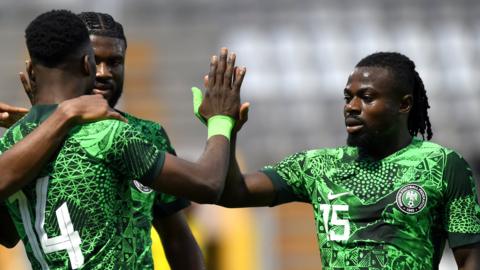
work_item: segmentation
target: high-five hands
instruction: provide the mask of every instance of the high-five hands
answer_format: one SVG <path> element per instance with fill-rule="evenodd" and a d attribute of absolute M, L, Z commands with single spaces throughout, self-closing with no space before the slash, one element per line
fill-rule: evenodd
<path fill-rule="evenodd" d="M 206 124 L 209 118 L 217 114 L 229 116 L 236 120 L 234 132 L 238 131 L 248 119 L 248 115 L 249 103 L 240 104 L 240 90 L 246 71 L 245 67 L 240 68 L 235 66 L 236 55 L 233 53 L 228 54 L 228 48 L 221 48 L 219 60 L 216 55 L 211 58 L 209 75 L 204 77 L 204 85 L 207 90 L 204 99 L 200 89 L 196 87 L 192 88 L 194 112 L 199 120 Z"/>

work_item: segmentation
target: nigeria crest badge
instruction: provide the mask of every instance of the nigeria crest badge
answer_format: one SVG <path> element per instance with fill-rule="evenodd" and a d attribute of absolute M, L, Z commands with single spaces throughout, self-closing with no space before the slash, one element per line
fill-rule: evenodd
<path fill-rule="evenodd" d="M 143 193 L 147 193 L 147 194 L 152 192 L 153 190 L 150 188 L 146 186 L 145 186 L 138 181 L 137 180 L 133 180 L 133 182 L 135 186 L 139 191 Z"/>
<path fill-rule="evenodd" d="M 397 206 L 405 213 L 410 214 L 415 214 L 419 212 L 426 206 L 427 200 L 427 196 L 425 190 L 421 186 L 414 184 L 409 184 L 404 186 L 397 192 L 396 199 Z"/>

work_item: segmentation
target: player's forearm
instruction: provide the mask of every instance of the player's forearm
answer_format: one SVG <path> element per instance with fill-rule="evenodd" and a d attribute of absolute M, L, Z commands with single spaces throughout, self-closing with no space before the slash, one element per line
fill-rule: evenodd
<path fill-rule="evenodd" d="M 223 206 L 232 208 L 249 207 L 269 206 L 273 203 L 275 196 L 275 189 L 270 179 L 265 174 L 258 172 L 247 174 L 243 174 L 240 169 L 234 153 L 236 140 L 235 136 L 232 136 L 232 142 L 229 169 L 223 192 L 219 201 L 217 204 Z"/>
<path fill-rule="evenodd" d="M 459 270 L 476 270 L 480 268 L 480 245 L 478 244 L 474 244 L 474 245 L 466 247 L 457 248 L 453 250 L 454 256 Z"/>
<path fill-rule="evenodd" d="M 207 142 L 206 148 L 200 158 L 197 162 L 190 162 L 167 154 L 161 173 L 157 176 L 152 185 L 155 190 L 181 197 L 200 203 L 213 203 L 217 202 L 223 190 L 226 175 L 228 168 L 230 143 L 225 136 L 213 136 Z"/>
<path fill-rule="evenodd" d="M 244 178 L 240 170 L 236 157 L 236 141 L 237 135 L 236 134 L 232 134 L 230 148 L 230 154 L 229 167 L 224 188 L 218 204 L 227 207 L 241 207 L 242 203 L 242 198 L 238 195 L 245 194 L 240 191 L 245 189 Z"/>
<path fill-rule="evenodd" d="M 202 253 L 195 239 L 192 234 L 184 216 L 180 211 L 170 216 L 159 218 L 154 218 L 154 226 L 160 236 L 167 260 L 172 270 L 194 270 L 205 269 L 205 265 Z"/>
<path fill-rule="evenodd" d="M 60 106 L 50 117 L 31 133 L 0 156 L 0 166 L 1 170 L 0 187 L 0 198 L 4 199 L 19 190 L 25 185 L 36 178 L 44 166 L 50 159 L 62 143 L 71 126 L 71 118 Z"/>

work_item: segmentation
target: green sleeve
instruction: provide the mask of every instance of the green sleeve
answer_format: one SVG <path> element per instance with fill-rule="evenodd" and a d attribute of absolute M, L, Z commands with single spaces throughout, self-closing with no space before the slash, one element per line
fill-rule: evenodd
<path fill-rule="evenodd" d="M 446 183 L 444 221 L 444 228 L 448 234 L 449 244 L 451 248 L 459 247 L 473 244 L 480 243 L 480 206 L 478 203 L 475 184 L 470 167 L 463 158 L 453 152 L 448 154 L 445 166 L 443 178 Z"/>
<path fill-rule="evenodd" d="M 176 156 L 176 152 L 172 145 L 168 136 L 164 128 L 162 127 L 160 127 L 157 136 L 163 139 L 161 141 L 162 148 L 159 148 L 171 154 Z"/>
<path fill-rule="evenodd" d="M 190 205 L 190 201 L 183 198 L 179 198 L 172 195 L 161 193 L 157 193 L 153 206 L 153 215 L 160 218 L 172 215 L 173 214 L 182 210 Z M 156 124 L 155 128 L 155 132 L 153 132 L 155 138 L 156 146 L 160 149 L 172 155 L 176 156 L 176 153 L 174 149 L 164 128 L 160 125 Z"/>
<path fill-rule="evenodd" d="M 271 206 L 273 206 L 293 201 L 310 202 L 310 196 L 306 185 L 305 172 L 307 161 L 307 157 L 306 152 L 300 152 L 286 158 L 275 165 L 266 167 L 261 171 L 270 178 L 275 189 L 275 199 Z"/>

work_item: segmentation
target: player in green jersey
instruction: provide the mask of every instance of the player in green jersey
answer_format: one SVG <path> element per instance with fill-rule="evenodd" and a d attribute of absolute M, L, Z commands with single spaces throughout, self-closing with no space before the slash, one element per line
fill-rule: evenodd
<path fill-rule="evenodd" d="M 179 198 L 166 194 L 157 194 L 134 179 L 131 184 L 134 203 L 134 223 L 132 236 L 138 235 L 137 238 L 147 240 L 143 245 L 138 244 L 139 263 L 145 267 L 153 268 L 152 261 L 150 230 L 152 222 L 160 235 L 167 259 L 172 269 L 202 269 L 204 264 L 201 252 L 180 210 L 190 205 L 187 200 Z M 79 16 L 87 27 L 94 51 L 97 68 L 94 93 L 103 95 L 112 107 L 116 105 L 123 91 L 124 71 L 124 66 L 127 44 L 122 25 L 114 20 L 110 15 L 104 13 L 88 12 L 82 12 Z M 121 112 L 128 120 L 129 124 L 139 128 L 141 132 L 151 140 L 160 149 L 175 155 L 175 151 L 171 144 L 165 131 L 161 125 L 153 122 L 137 118 L 131 115 Z M 21 80 L 28 95 L 32 92 L 29 78 L 25 73 L 21 73 Z"/>
<path fill-rule="evenodd" d="M 337 148 L 312 150 L 297 153 L 272 166 L 268 166 L 259 172 L 242 174 L 237 165 L 234 154 L 235 134 L 232 139 L 231 162 L 224 191 L 219 204 L 230 207 L 273 206 L 294 201 L 305 202 L 313 206 L 318 241 L 324 270 L 337 269 L 361 270 L 388 269 L 428 270 L 437 269 L 447 239 L 460 269 L 480 269 L 480 211 L 471 170 L 463 158 L 452 150 L 416 137 L 419 133 L 425 140 L 433 137 L 427 110 L 429 106 L 423 82 L 415 69 L 415 64 L 405 56 L 398 53 L 375 53 L 361 60 L 349 77 L 344 92 L 345 102 L 344 111 L 346 130 L 348 134 L 347 146 Z M 246 121 L 248 110 L 241 113 L 239 125 Z"/>
<path fill-rule="evenodd" d="M 152 261 L 150 230 L 152 222 L 160 237 L 169 263 L 172 269 L 202 269 L 204 264 L 203 257 L 184 217 L 181 210 L 189 205 L 189 201 L 161 193 L 157 194 L 137 181 L 133 181 L 131 185 L 132 189 L 132 197 L 135 202 L 135 219 L 136 223 L 133 229 L 139 234 L 148 234 L 143 238 L 148 241 L 141 246 L 144 261 Z M 94 51 L 97 65 L 96 82 L 94 93 L 101 93 L 108 101 L 111 107 L 115 107 L 123 91 L 124 71 L 124 64 L 127 46 L 127 41 L 121 24 L 117 22 L 108 13 L 82 12 L 79 16 L 87 27 Z M 170 142 L 166 132 L 160 124 L 134 117 L 128 114 L 122 113 L 128 119 L 130 124 L 140 128 L 143 134 L 153 141 L 158 148 L 175 155 L 175 151 Z"/>
<path fill-rule="evenodd" d="M 213 56 L 211 63 L 208 101 L 203 104 L 202 110 L 209 118 L 209 139 L 202 157 L 195 163 L 184 161 L 160 150 L 143 135 L 138 129 L 119 121 L 101 121 L 71 128 L 70 108 L 64 104 L 71 98 L 90 93 L 93 87 L 95 66 L 92 49 L 86 30 L 80 26 L 69 11 L 53 11 L 41 15 L 30 24 L 26 31 L 27 45 L 32 61 L 31 78 L 36 85 L 32 98 L 34 105 L 29 114 L 7 131 L 0 144 L 3 153 L 0 157 L 1 178 L 0 199 L 8 198 L 6 203 L 35 269 L 64 268 L 102 269 L 135 268 L 136 262 L 133 251 L 136 239 L 128 235 L 132 211 L 130 187 L 128 179 L 136 179 L 141 183 L 162 191 L 201 202 L 215 200 L 220 194 L 228 166 L 229 143 L 228 137 L 239 108 L 239 91 L 245 72 L 245 68 L 234 68 L 235 56 L 223 48 L 219 60 Z M 25 146 L 29 143 L 41 142 L 41 137 L 46 134 L 55 135 L 56 140 L 64 140 L 62 147 L 52 152 L 50 142 L 38 144 L 34 151 Z M 48 121 L 62 127 L 52 131 L 43 127 Z M 14 156 L 10 148 L 14 146 L 18 150 Z M 28 167 L 28 175 L 17 176 L 24 173 Z M 18 160 L 28 155 L 28 160 Z M 50 103 L 61 103 L 56 106 Z"/>

